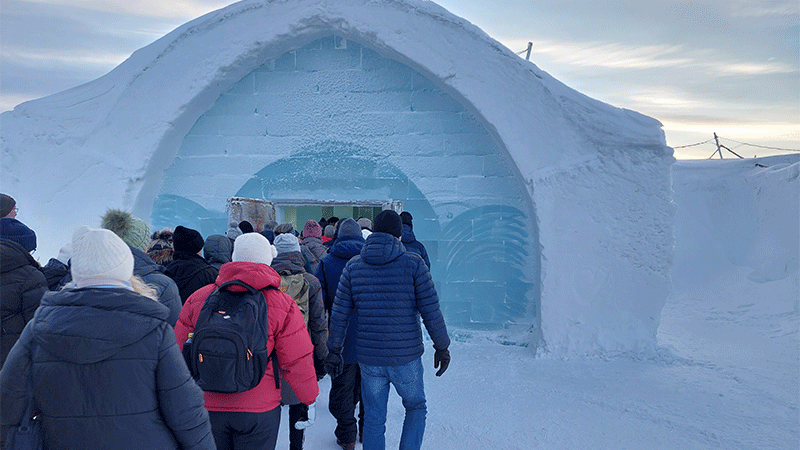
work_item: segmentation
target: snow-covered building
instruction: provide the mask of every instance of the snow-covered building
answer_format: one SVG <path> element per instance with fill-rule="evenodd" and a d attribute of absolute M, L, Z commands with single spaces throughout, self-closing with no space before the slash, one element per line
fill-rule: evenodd
<path fill-rule="evenodd" d="M 26 207 L 21 219 L 38 232 L 41 249 L 54 255 L 79 224 L 97 225 L 106 208 L 125 208 L 148 221 L 153 229 L 180 224 L 198 229 L 205 236 L 227 230 L 226 201 L 233 196 L 272 201 L 279 221 L 293 221 L 301 228 L 306 219 L 335 216 L 369 216 L 392 202 L 413 214 L 416 237 L 426 245 L 447 324 L 456 330 L 499 330 L 510 342 L 527 344 L 559 356 L 652 354 L 661 310 L 669 290 L 674 247 L 670 167 L 674 160 L 658 120 L 596 101 L 574 91 L 486 35 L 480 29 L 431 2 L 418 0 L 245 0 L 191 21 L 137 52 L 105 76 L 76 88 L 20 105 L 0 116 L 3 175 L 0 188 Z"/>

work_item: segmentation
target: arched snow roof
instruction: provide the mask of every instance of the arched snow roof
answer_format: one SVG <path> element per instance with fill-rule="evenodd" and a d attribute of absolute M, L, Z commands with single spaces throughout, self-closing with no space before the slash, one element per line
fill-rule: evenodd
<path fill-rule="evenodd" d="M 490 38 L 478 28 L 431 2 L 415 0 L 303 0 L 281 1 L 245 0 L 191 21 L 137 52 L 108 74 L 92 82 L 46 98 L 22 104 L 3 117 L 4 124 L 16 119 L 52 123 L 52 128 L 35 137 L 13 135 L 26 127 L 3 126 L 3 136 L 9 147 L 17 141 L 38 140 L 32 148 L 55 156 L 71 146 L 91 153 L 119 168 L 118 174 L 129 181 L 123 195 L 124 205 L 147 217 L 163 171 L 176 152 L 184 135 L 220 94 L 259 65 L 322 36 L 334 34 L 357 41 L 424 74 L 467 107 L 507 151 L 522 180 L 530 184 L 534 171 L 590 155 L 600 146 L 623 142 L 627 145 L 664 146 L 664 139 L 658 122 L 634 112 L 615 108 L 591 99 L 567 87 Z"/>
<path fill-rule="evenodd" d="M 132 55 L 108 74 L 84 85 L 18 106 L 0 116 L 1 191 L 11 193 L 25 209 L 24 221 L 39 233 L 43 255 L 54 255 L 78 225 L 97 225 L 106 208 L 124 208 L 148 218 L 165 170 L 194 123 L 231 86 L 259 65 L 326 35 L 339 35 L 368 47 L 423 74 L 457 100 L 487 128 L 529 192 L 530 203 L 540 229 L 542 330 L 548 350 L 557 355 L 654 354 L 660 311 L 669 292 L 674 243 L 670 167 L 674 160 L 658 121 L 631 111 L 613 107 L 575 92 L 495 41 L 476 27 L 431 2 L 418 0 L 244 0 L 189 22 Z"/>

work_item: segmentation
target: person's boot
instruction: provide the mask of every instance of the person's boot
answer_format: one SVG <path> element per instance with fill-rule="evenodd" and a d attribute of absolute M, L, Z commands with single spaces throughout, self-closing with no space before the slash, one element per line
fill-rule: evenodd
<path fill-rule="evenodd" d="M 344 450 L 353 450 L 355 449 L 356 443 L 355 442 L 349 443 L 344 443 L 337 439 L 337 445 L 338 445 Z"/>

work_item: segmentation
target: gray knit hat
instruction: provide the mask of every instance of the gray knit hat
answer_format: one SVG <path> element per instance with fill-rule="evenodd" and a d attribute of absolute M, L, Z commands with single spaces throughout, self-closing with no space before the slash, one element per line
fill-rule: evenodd
<path fill-rule="evenodd" d="M 350 218 L 348 218 L 338 222 L 339 231 L 338 229 L 338 237 L 351 236 L 356 236 L 361 237 L 362 233 L 361 228 L 357 222 Z"/>
<path fill-rule="evenodd" d="M 300 252 L 301 250 L 299 244 L 298 238 L 291 233 L 284 233 L 275 237 L 274 244 L 278 254 L 286 253 L 291 252 Z"/>

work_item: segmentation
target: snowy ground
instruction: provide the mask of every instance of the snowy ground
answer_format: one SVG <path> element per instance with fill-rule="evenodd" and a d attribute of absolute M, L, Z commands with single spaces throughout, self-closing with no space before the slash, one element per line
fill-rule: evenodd
<path fill-rule="evenodd" d="M 800 354 L 798 300 L 800 292 L 796 259 L 790 262 L 788 275 L 770 282 L 753 276 L 753 268 L 741 265 L 748 255 L 731 253 L 730 247 L 744 253 L 748 248 L 718 241 L 728 235 L 714 233 L 714 217 L 708 210 L 726 210 L 725 218 L 737 213 L 741 200 L 726 200 L 718 193 L 736 191 L 732 187 L 742 179 L 754 194 L 749 200 L 757 212 L 744 219 L 759 225 L 754 239 L 765 240 L 758 230 L 771 229 L 772 238 L 787 244 L 796 255 L 797 229 L 797 162 L 786 169 L 759 168 L 750 162 L 716 163 L 711 173 L 695 163 L 679 163 L 675 171 L 675 200 L 677 205 L 675 289 L 663 310 L 658 334 L 660 353 L 650 360 L 557 360 L 536 356 L 530 348 L 500 345 L 488 338 L 454 339 L 451 349 L 453 363 L 442 378 L 433 377 L 432 347 L 425 353 L 428 418 L 424 449 L 492 449 L 500 450 L 527 449 L 727 449 L 800 449 Z M 327 411 L 328 377 L 321 382 L 317 421 L 306 433 L 306 449 L 335 449 L 334 421 Z M 387 427 L 387 448 L 398 447 L 404 409 L 392 390 Z M 278 449 L 288 446 L 288 415 L 284 412 Z M 789 236 L 775 230 L 775 223 L 787 225 Z M 709 179 L 719 176 L 735 178 L 733 184 Z"/>

